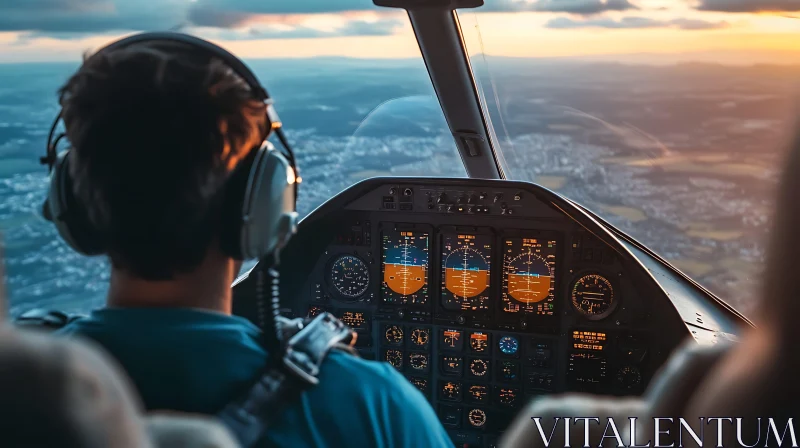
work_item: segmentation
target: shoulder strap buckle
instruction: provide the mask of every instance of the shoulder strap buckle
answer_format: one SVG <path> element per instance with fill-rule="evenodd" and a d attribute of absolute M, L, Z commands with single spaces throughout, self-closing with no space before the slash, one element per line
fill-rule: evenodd
<path fill-rule="evenodd" d="M 57 330 L 84 316 L 75 314 L 68 314 L 57 310 L 33 309 L 23 313 L 14 320 L 14 324 L 18 326 L 33 327 L 38 327 L 50 330 Z"/>
<path fill-rule="evenodd" d="M 287 370 L 307 385 L 315 386 L 320 382 L 318 378 L 321 364 L 330 350 L 339 344 L 344 343 L 351 346 L 355 343 L 356 335 L 349 327 L 329 313 L 325 312 L 319 315 L 289 338 L 286 344 L 283 359 L 283 364 Z"/>

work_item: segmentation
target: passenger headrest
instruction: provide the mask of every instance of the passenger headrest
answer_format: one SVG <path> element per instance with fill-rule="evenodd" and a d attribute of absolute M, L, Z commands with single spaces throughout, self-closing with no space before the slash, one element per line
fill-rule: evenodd
<path fill-rule="evenodd" d="M 98 348 L 92 347 L 88 342 L 55 338 L 45 334 L 19 331 L 0 323 L 0 447 L 118 448 L 151 448 L 166 447 L 189 448 L 234 448 L 238 446 L 234 439 L 222 425 L 207 417 L 173 414 L 153 415 L 143 419 L 141 405 L 129 381 L 120 368 Z"/>
<path fill-rule="evenodd" d="M 92 448 L 97 447 L 141 448 L 151 446 L 139 413 L 141 406 L 125 376 L 101 353 L 73 341 L 61 340 L 44 335 L 17 331 L 5 326 L 0 329 L 0 447 L 25 446 L 47 446 Z"/>

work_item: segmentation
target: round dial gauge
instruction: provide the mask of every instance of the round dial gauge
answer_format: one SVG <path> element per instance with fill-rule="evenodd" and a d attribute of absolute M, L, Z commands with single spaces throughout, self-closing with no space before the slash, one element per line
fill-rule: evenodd
<path fill-rule="evenodd" d="M 403 331 L 401 327 L 394 325 L 386 327 L 385 335 L 385 339 L 388 343 L 393 344 L 398 344 L 402 343 L 403 339 Z"/>
<path fill-rule="evenodd" d="M 428 357 L 426 354 L 418 353 L 412 353 L 409 358 L 409 362 L 411 367 L 416 370 L 425 370 L 428 365 Z"/>
<path fill-rule="evenodd" d="M 351 300 L 356 299 L 364 294 L 367 290 L 369 286 L 370 280 L 369 270 L 365 262 L 356 256 L 348 255 L 343 255 L 338 258 L 331 264 L 328 275 L 329 283 L 338 297 L 345 300 Z"/>
<path fill-rule="evenodd" d="M 424 346 L 428 343 L 429 339 L 429 330 L 422 328 L 416 328 L 412 330 L 411 336 L 411 340 L 414 345 L 420 346 Z"/>
<path fill-rule="evenodd" d="M 599 320 L 605 318 L 613 312 L 617 305 L 617 301 L 612 284 L 609 280 L 602 276 L 597 274 L 587 274 L 578 279 L 573 285 L 571 291 L 571 300 L 574 308 L 580 313 L 590 320 Z"/>
<path fill-rule="evenodd" d="M 397 369 L 401 369 L 403 364 L 403 355 L 401 351 L 395 350 L 387 350 L 385 353 L 385 360 Z"/>
<path fill-rule="evenodd" d="M 471 373 L 475 376 L 480 377 L 485 376 L 489 369 L 487 362 L 481 359 L 473 359 L 470 364 L 470 369 Z"/>
<path fill-rule="evenodd" d="M 476 427 L 482 427 L 486 422 L 486 414 L 483 410 L 479 409 L 471 409 L 468 414 L 468 420 L 471 426 Z"/>
<path fill-rule="evenodd" d="M 519 342 L 516 337 L 510 336 L 505 336 L 500 339 L 498 345 L 500 350 L 503 354 L 510 355 L 516 354 L 519 348 Z"/>

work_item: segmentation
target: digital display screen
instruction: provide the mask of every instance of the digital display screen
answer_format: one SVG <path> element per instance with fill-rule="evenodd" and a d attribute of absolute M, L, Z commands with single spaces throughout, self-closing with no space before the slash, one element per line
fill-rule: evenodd
<path fill-rule="evenodd" d="M 447 310 L 460 311 L 484 311 L 489 309 L 489 301 L 492 243 L 491 235 L 445 234 L 442 239 L 441 295 L 443 308 Z"/>
<path fill-rule="evenodd" d="M 568 370 L 567 374 L 573 389 L 581 391 L 592 392 L 599 390 L 599 386 L 604 385 L 607 381 L 607 362 L 606 358 L 603 354 L 595 352 L 579 352 L 570 354 Z"/>
<path fill-rule="evenodd" d="M 572 349 L 577 351 L 569 354 L 568 378 L 573 390 L 588 392 L 600 391 L 599 387 L 607 383 L 607 360 L 604 351 L 607 340 L 607 334 L 602 332 L 574 330 L 572 334 Z"/>
<path fill-rule="evenodd" d="M 606 343 L 607 337 L 606 333 L 585 331 L 573 331 L 572 339 L 573 349 L 580 350 L 603 351 Z"/>
<path fill-rule="evenodd" d="M 354 330 L 367 330 L 367 319 L 364 312 L 358 311 L 341 311 L 339 317 L 339 319 L 344 323 L 349 326 Z"/>
<path fill-rule="evenodd" d="M 556 240 L 541 238 L 509 238 L 504 240 L 504 265 L 502 299 L 503 311 L 510 313 L 527 313 L 548 316 L 554 315 L 556 263 Z"/>
<path fill-rule="evenodd" d="M 428 303 L 428 274 L 429 252 L 429 233 L 421 231 L 384 231 L 382 239 L 382 301 L 389 304 L 408 305 L 424 305 Z"/>

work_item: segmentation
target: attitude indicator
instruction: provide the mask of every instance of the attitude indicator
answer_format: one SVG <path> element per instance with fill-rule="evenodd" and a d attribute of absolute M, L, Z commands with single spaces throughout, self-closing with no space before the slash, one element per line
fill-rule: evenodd
<path fill-rule="evenodd" d="M 487 235 L 445 234 L 442 241 L 442 279 L 441 283 L 442 305 L 446 310 L 479 311 L 488 310 L 491 263 L 491 237 Z"/>
<path fill-rule="evenodd" d="M 520 312 L 541 315 L 554 315 L 556 258 L 556 240 L 533 238 L 510 238 L 504 240 L 504 268 L 502 302 L 504 312 L 515 313 Z"/>
<path fill-rule="evenodd" d="M 428 300 L 428 283 L 427 279 L 429 256 L 429 233 L 421 231 L 388 231 L 383 234 L 382 243 L 382 299 L 384 303 L 407 305 L 425 305 Z"/>

